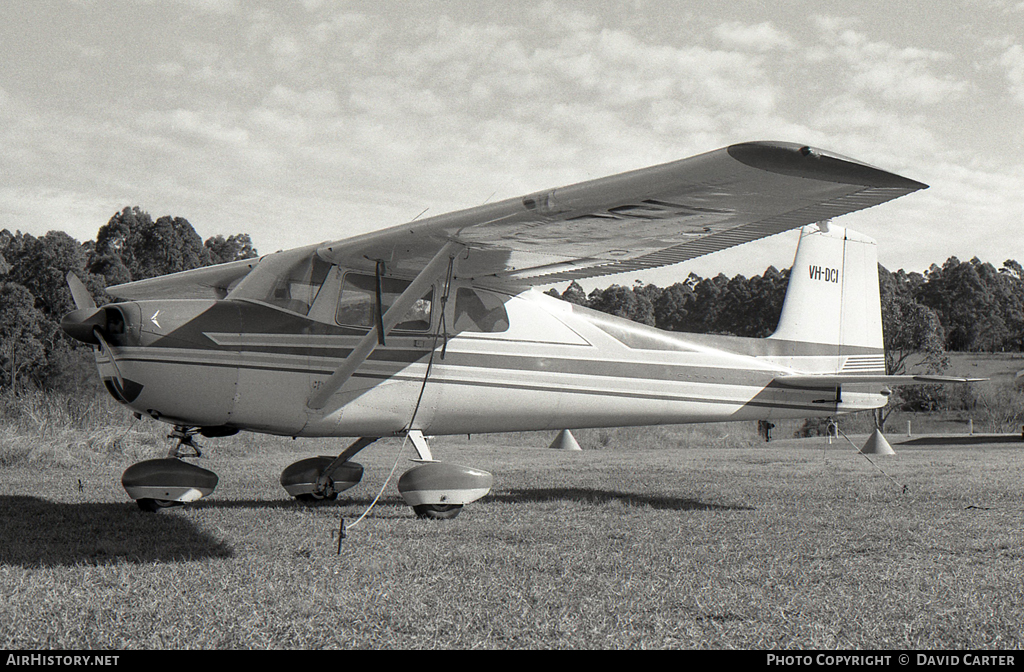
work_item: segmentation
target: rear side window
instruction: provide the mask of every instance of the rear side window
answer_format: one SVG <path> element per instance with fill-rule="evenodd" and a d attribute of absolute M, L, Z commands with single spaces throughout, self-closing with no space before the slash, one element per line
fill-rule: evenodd
<path fill-rule="evenodd" d="M 374 327 L 374 308 L 376 288 L 376 276 L 348 272 L 345 276 L 335 320 L 341 325 L 364 327 Z M 430 330 L 433 289 L 417 300 L 393 329 L 408 331 L 426 331 Z M 411 283 L 407 281 L 393 278 L 384 278 L 382 282 L 382 312 L 386 313 L 389 308 Z"/>
<path fill-rule="evenodd" d="M 509 320 L 502 298 L 498 295 L 488 292 L 479 291 L 473 288 L 461 287 L 456 292 L 454 328 L 455 332 L 472 332 L 495 333 L 507 331 L 509 327 Z"/>

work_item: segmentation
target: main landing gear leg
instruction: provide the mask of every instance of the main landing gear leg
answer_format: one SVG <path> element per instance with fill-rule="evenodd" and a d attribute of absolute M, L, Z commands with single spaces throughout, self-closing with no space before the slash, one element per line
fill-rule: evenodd
<path fill-rule="evenodd" d="M 288 466 L 281 474 L 280 482 L 289 494 L 301 501 L 312 502 L 324 500 L 336 500 L 337 494 L 358 484 L 363 474 L 363 466 L 350 460 L 353 456 L 366 447 L 377 441 L 379 437 L 362 437 L 349 446 L 337 457 L 322 456 L 305 459 Z"/>
<path fill-rule="evenodd" d="M 122 477 L 122 484 L 128 494 L 143 511 L 154 512 L 167 507 L 180 506 L 187 502 L 195 501 L 212 493 L 218 482 L 218 476 L 213 472 L 183 461 L 180 457 L 200 457 L 202 453 L 194 438 L 200 430 L 193 427 L 177 426 L 168 438 L 177 439 L 177 443 L 170 449 L 166 458 L 149 460 L 134 464 L 125 471 Z"/>

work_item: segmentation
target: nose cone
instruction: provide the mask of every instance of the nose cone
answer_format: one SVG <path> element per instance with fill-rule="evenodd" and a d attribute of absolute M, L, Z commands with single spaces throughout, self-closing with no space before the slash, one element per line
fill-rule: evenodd
<path fill-rule="evenodd" d="M 93 345 L 104 345 L 104 339 L 112 346 L 119 347 L 140 345 L 139 326 L 141 319 L 141 314 L 138 306 L 131 303 L 109 304 L 99 308 L 89 307 L 80 308 L 65 315 L 60 322 L 64 332 L 76 340 Z"/>
<path fill-rule="evenodd" d="M 107 314 L 103 309 L 91 308 L 81 308 L 65 315 L 61 321 L 61 328 L 67 335 L 79 341 L 93 345 L 100 345 L 95 332 L 97 328 L 101 330 L 105 329 L 107 324 Z"/>

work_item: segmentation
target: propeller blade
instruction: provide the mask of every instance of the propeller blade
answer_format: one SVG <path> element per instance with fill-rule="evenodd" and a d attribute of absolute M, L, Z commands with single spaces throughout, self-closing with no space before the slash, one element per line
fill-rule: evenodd
<path fill-rule="evenodd" d="M 96 305 L 90 293 L 82 281 L 73 272 L 69 272 L 66 278 L 73 299 L 77 309 L 95 309 Z"/>

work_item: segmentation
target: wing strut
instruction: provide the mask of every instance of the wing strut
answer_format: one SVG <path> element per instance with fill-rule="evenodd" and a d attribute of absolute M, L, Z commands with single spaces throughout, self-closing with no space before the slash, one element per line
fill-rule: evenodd
<path fill-rule="evenodd" d="M 371 328 L 337 369 L 310 398 L 306 405 L 313 410 L 322 410 L 330 397 L 336 393 L 369 356 L 383 338 L 402 318 L 418 299 L 422 298 L 432 283 L 445 274 L 445 266 L 466 246 L 450 240 L 438 252 L 389 308 L 382 318 L 382 331 Z"/>
<path fill-rule="evenodd" d="M 383 302 L 382 298 L 383 292 L 382 285 L 385 272 L 385 262 L 382 260 L 376 260 L 375 274 L 376 278 L 375 289 L 374 321 L 378 336 L 378 344 L 382 346 L 386 345 L 383 321 Z"/>

